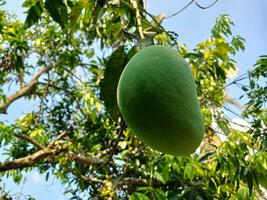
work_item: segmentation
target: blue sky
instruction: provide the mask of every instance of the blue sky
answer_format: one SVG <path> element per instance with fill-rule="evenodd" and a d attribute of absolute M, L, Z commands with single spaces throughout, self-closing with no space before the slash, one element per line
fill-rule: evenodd
<path fill-rule="evenodd" d="M 241 75 L 243 73 L 248 69 L 251 68 L 258 58 L 258 55 L 267 54 L 267 1 L 261 0 L 235 0 L 231 1 L 227 0 L 219 0 L 216 5 L 206 10 L 202 10 L 193 4 L 177 16 L 165 20 L 163 24 L 166 29 L 176 31 L 179 35 L 179 42 L 187 44 L 192 49 L 196 44 L 205 40 L 209 35 L 216 18 L 219 14 L 226 13 L 230 15 L 231 19 L 235 22 L 235 26 L 233 29 L 233 34 L 238 34 L 244 37 L 246 41 L 246 49 L 244 53 L 239 53 L 236 57 Z M 44 177 L 34 170 L 33 172 L 27 174 L 25 183 L 17 186 L 10 180 L 6 180 L 6 188 L 13 193 L 20 192 L 24 194 L 29 194 L 39 200 L 52 199 L 62 200 L 66 198 L 62 193 L 64 192 L 64 187 L 56 180 L 52 179 L 48 182 L 45 182 Z M 147 5 L 148 11 L 155 15 L 162 13 L 164 13 L 168 16 L 177 11 L 187 4 L 191 0 L 147 0 Z M 5 120 L 12 121 L 22 114 L 31 109 L 32 105 L 26 104 L 24 100 L 19 100 L 10 107 L 6 116 L 0 116 L 0 120 Z M 3 7 L 18 16 L 18 19 L 24 20 L 26 15 L 23 15 L 22 0 L 7 0 L 7 4 Z M 240 89 L 233 87 L 228 91 L 237 99 L 241 94 Z M 203 5 L 207 5 L 213 2 L 213 0 L 199 0 L 198 2 Z"/>

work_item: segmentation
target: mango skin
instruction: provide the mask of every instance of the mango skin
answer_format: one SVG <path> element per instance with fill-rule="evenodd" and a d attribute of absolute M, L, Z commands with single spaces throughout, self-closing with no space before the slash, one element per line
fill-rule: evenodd
<path fill-rule="evenodd" d="M 195 82 L 189 67 L 183 58 L 175 51 L 167 46 L 157 45 L 153 45 L 145 48 L 140 51 L 128 62 L 122 73 L 118 84 L 117 93 L 117 100 L 119 108 L 123 117 L 131 131 L 137 135 L 143 142 L 152 148 L 161 152 L 178 156 L 187 156 L 193 153 L 199 145 L 203 137 L 204 131 L 204 124 L 197 95 Z"/>

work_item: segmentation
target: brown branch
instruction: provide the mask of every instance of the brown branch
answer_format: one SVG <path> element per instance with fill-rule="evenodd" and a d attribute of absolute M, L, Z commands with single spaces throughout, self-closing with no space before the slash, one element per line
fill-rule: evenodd
<path fill-rule="evenodd" d="M 20 98 L 28 95 L 34 89 L 38 82 L 39 77 L 45 73 L 46 73 L 55 65 L 51 65 L 49 66 L 41 68 L 37 73 L 33 75 L 33 76 L 30 82 L 29 82 L 23 87 L 19 89 L 13 94 L 7 97 L 6 101 L 4 103 L 0 104 L 0 113 L 6 114 L 7 112 L 8 107 L 15 101 Z"/>
<path fill-rule="evenodd" d="M 121 123 L 121 127 L 118 129 L 117 134 L 117 138 L 114 145 L 112 149 L 112 151 L 107 161 L 103 163 L 100 167 L 101 168 L 105 165 L 109 163 L 112 159 L 112 158 L 115 153 L 117 149 L 118 144 L 123 132 L 127 126 L 125 122 L 126 121 L 122 121 Z"/>
<path fill-rule="evenodd" d="M 0 172 L 2 172 L 15 169 L 22 169 L 26 167 L 30 167 L 37 163 L 37 162 L 46 158 L 49 156 L 53 155 L 57 155 L 65 150 L 66 149 L 60 148 L 55 150 L 50 148 L 46 148 L 41 150 L 40 150 L 30 155 L 26 156 L 22 158 L 17 159 L 13 161 L 11 161 L 4 163 L 0 163 Z"/>
<path fill-rule="evenodd" d="M 21 88 L 25 86 L 26 84 L 26 83 L 24 79 L 24 71 L 21 67 L 21 70 L 20 68 L 17 75 L 19 83 Z"/>
<path fill-rule="evenodd" d="M 66 136 L 67 132 L 65 131 L 63 131 L 55 140 L 48 144 L 48 146 L 30 155 L 10 161 L 4 163 L 0 163 L 0 172 L 16 169 L 22 169 L 26 167 L 30 167 L 37 163 L 37 162 L 46 158 L 53 155 L 54 156 L 58 155 L 59 154 L 67 149 L 67 147 L 63 148 L 60 146 L 55 147 L 57 141 L 61 140 L 62 138 Z M 19 135 L 19 137 L 33 144 L 37 143 L 35 141 L 28 137 L 21 137 L 21 135 Z"/>
<path fill-rule="evenodd" d="M 92 157 L 81 155 L 77 155 L 74 153 L 69 151 L 68 156 L 69 159 L 81 164 L 86 165 L 90 165 L 101 164 L 106 162 L 98 157 Z M 22 139 L 34 145 L 40 150 L 45 148 L 47 147 L 42 146 L 42 145 L 35 141 L 31 138 L 25 135 L 20 134 L 18 133 L 14 133 L 14 135 L 18 138 Z M 54 141 L 49 144 L 48 149 L 49 147 L 51 148 L 54 144 L 55 146 L 55 142 L 60 140 L 61 139 L 66 136 L 66 131 L 65 131 L 61 133 Z"/>
<path fill-rule="evenodd" d="M 122 189 L 135 187 L 142 186 L 147 186 L 154 185 L 152 186 L 158 187 L 164 185 L 163 183 L 158 180 L 153 179 L 150 183 L 149 179 L 141 178 L 129 177 L 125 177 L 127 169 L 126 170 L 121 176 L 108 180 L 109 179 L 104 180 L 97 178 L 93 177 L 89 177 L 82 174 L 78 174 L 75 172 L 72 173 L 77 176 L 84 181 L 89 184 L 102 184 L 103 186 L 107 185 L 111 186 L 113 190 L 117 190 L 115 189 L 120 188 Z"/>
<path fill-rule="evenodd" d="M 69 151 L 68 156 L 69 159 L 81 164 L 86 165 L 93 165 L 102 164 L 106 162 L 98 157 L 92 157 L 81 155 L 77 155 L 72 152 L 70 152 Z"/>
<path fill-rule="evenodd" d="M 108 180 L 103 180 L 91 177 L 87 177 L 83 175 L 80 175 L 80 178 L 84 181 L 89 184 L 95 184 L 99 183 L 104 184 L 108 182 L 112 184 L 113 189 L 120 188 L 124 188 L 122 187 L 126 186 L 130 188 L 132 187 L 143 186 L 149 186 L 150 184 L 148 180 L 143 178 L 139 178 L 127 177 L 119 178 Z M 164 184 L 157 180 L 153 180 L 153 181 L 151 184 L 151 185 L 156 186 L 161 186 Z"/>
<path fill-rule="evenodd" d="M 89 184 L 98 183 L 99 183 L 103 184 L 104 182 L 105 181 L 95 178 L 91 177 L 87 177 L 83 175 L 78 176 L 84 181 Z"/>
<path fill-rule="evenodd" d="M 9 161 L 4 163 L 0 163 L 0 172 L 16 169 L 22 169 L 26 167 L 30 167 L 37 163 L 39 161 L 47 158 L 51 156 L 53 157 L 67 150 L 67 146 L 63 147 L 58 142 L 68 135 L 66 130 L 65 130 L 60 134 L 58 135 L 56 139 L 49 143 L 47 147 L 45 147 L 40 144 L 29 137 L 18 133 L 14 133 L 15 136 L 28 142 L 34 145 L 40 149 L 40 150 L 30 155 L 26 156 L 22 158 L 19 158 L 13 161 Z M 81 164 L 86 165 L 98 165 L 107 162 L 98 157 L 93 157 L 81 155 L 76 155 L 76 154 L 72 152 L 68 152 L 67 156 L 68 158 L 69 159 Z"/>
<path fill-rule="evenodd" d="M 47 148 L 53 148 L 59 140 L 63 139 L 66 135 L 67 137 L 67 131 L 65 130 L 60 134 L 59 134 L 55 140 L 48 144 Z"/>
<path fill-rule="evenodd" d="M 45 147 L 40 144 L 39 143 L 28 136 L 17 133 L 14 133 L 14 137 L 15 135 L 16 137 L 24 140 L 36 146 L 37 147 L 39 148 L 37 149 L 52 148 L 56 143 L 56 142 L 62 139 L 67 135 L 67 131 L 65 130 L 60 134 L 58 135 L 56 139 L 49 143 L 47 147 Z"/>
<path fill-rule="evenodd" d="M 118 179 L 117 181 L 114 181 L 114 185 L 119 188 L 123 187 L 124 186 L 128 186 L 132 187 L 137 186 L 149 186 L 149 181 L 145 180 L 147 179 L 142 179 L 130 177 L 126 177 L 122 179 Z M 155 182 L 155 184 L 159 185 L 159 182 Z"/>
<path fill-rule="evenodd" d="M 37 147 L 39 150 L 42 149 L 46 148 L 40 144 L 28 136 L 17 133 L 14 133 L 14 136 L 30 143 Z"/>
<path fill-rule="evenodd" d="M 113 148 L 111 147 L 109 147 L 105 149 L 96 154 L 97 157 L 102 157 L 108 154 L 112 151 Z"/>

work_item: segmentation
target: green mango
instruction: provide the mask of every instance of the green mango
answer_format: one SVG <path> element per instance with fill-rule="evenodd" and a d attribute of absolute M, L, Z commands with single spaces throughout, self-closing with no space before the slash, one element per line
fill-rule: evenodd
<path fill-rule="evenodd" d="M 196 85 L 193 77 L 188 65 L 185 61 L 182 56 L 172 49 L 166 46 L 158 45 L 152 45 L 143 49 L 133 56 L 124 69 L 120 77 L 117 90 L 117 102 L 122 115 L 131 131 L 135 134 L 146 144 L 154 149 L 164 153 L 180 156 L 186 156 L 192 154 L 199 145 L 203 137 L 204 131 L 204 124 L 197 95 Z"/>

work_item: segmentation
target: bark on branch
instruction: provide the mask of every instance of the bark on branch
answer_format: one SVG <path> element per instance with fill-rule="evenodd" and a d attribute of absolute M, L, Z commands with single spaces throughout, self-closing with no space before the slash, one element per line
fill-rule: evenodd
<path fill-rule="evenodd" d="M 126 186 L 130 188 L 132 187 L 143 186 L 149 186 L 150 184 L 148 180 L 143 178 L 125 177 L 118 178 L 110 180 L 103 180 L 92 177 L 87 177 L 83 175 L 81 175 L 80 178 L 89 184 L 95 184 L 100 183 L 102 184 L 111 183 L 113 189 L 120 188 L 122 188 Z M 152 185 L 155 186 L 161 186 L 164 184 L 159 181 L 155 180 L 153 180 Z"/>
<path fill-rule="evenodd" d="M 92 157 L 81 155 L 77 155 L 72 152 L 69 152 L 68 157 L 69 159 L 81 164 L 86 165 L 96 165 L 105 163 L 105 161 L 97 157 Z"/>
<path fill-rule="evenodd" d="M 23 135 L 18 133 L 14 133 L 14 136 L 30 143 L 37 147 L 39 150 L 46 148 L 40 144 L 28 136 L 27 135 Z"/>
<path fill-rule="evenodd" d="M 28 156 L 4 163 L 0 163 L 0 172 L 16 169 L 22 169 L 26 167 L 30 167 L 37 163 L 37 162 L 46 158 L 49 156 L 53 155 L 57 155 L 66 149 L 62 149 L 64 148 L 54 150 L 54 149 L 49 148 L 45 148 L 45 149 L 40 150 Z"/>
<path fill-rule="evenodd" d="M 47 147 L 44 148 L 40 145 L 35 141 L 29 137 L 18 134 L 14 134 L 15 136 L 27 141 L 32 144 L 39 146 L 40 148 L 42 147 L 42 149 L 30 155 L 10 161 L 4 163 L 0 163 L 0 172 L 16 169 L 22 169 L 26 167 L 30 167 L 32 166 L 41 160 L 42 160 L 50 156 L 55 156 L 61 153 L 62 152 L 67 150 L 67 148 L 65 147 L 60 146 L 62 145 L 55 146 L 57 141 L 62 139 L 62 138 L 66 136 L 67 132 L 63 131 L 57 138 L 50 143 L 49 143 Z"/>
<path fill-rule="evenodd" d="M 19 158 L 13 161 L 9 161 L 4 163 L 0 163 L 0 172 L 16 169 L 22 169 L 28 167 L 30 167 L 37 163 L 41 160 L 48 158 L 52 159 L 56 156 L 63 152 L 67 153 L 67 155 L 68 159 L 73 160 L 73 161 L 83 165 L 97 165 L 105 163 L 106 161 L 98 157 L 93 157 L 81 155 L 77 155 L 70 151 L 69 153 L 67 147 L 62 147 L 62 143 L 58 142 L 63 139 L 67 135 L 67 131 L 65 130 L 60 134 L 58 135 L 56 139 L 51 142 L 45 147 L 40 144 L 28 136 L 17 133 L 13 133 L 16 137 L 21 139 L 34 145 L 40 150 L 30 155 L 26 156 L 22 158 Z"/>
<path fill-rule="evenodd" d="M 149 186 L 149 182 L 145 179 L 141 179 L 130 177 L 125 177 L 125 178 L 117 180 L 118 181 L 114 181 L 114 186 L 115 184 L 117 188 L 120 188 L 124 186 L 136 187 L 137 186 Z M 160 184 L 160 182 L 156 182 L 153 184 Z"/>
<path fill-rule="evenodd" d="M 37 85 L 39 77 L 45 73 L 46 73 L 55 65 L 51 65 L 49 66 L 41 68 L 37 73 L 33 75 L 33 76 L 30 82 L 29 82 L 23 87 L 19 89 L 13 94 L 7 97 L 6 101 L 4 103 L 0 104 L 0 113 L 5 114 L 7 114 L 7 110 L 10 105 L 15 101 L 20 98 L 28 95 L 34 88 Z"/>

